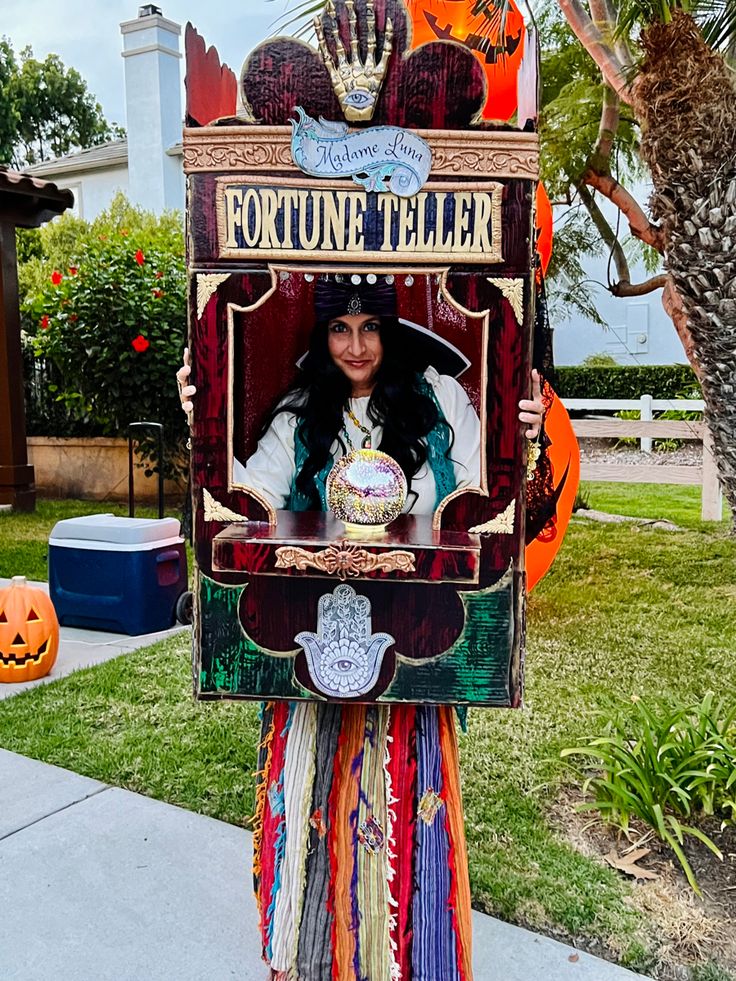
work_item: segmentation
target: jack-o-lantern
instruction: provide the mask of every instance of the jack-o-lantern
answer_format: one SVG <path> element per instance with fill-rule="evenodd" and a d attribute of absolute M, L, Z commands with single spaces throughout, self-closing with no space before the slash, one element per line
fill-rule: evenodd
<path fill-rule="evenodd" d="M 10 683 L 30 681 L 43 677 L 50 672 L 56 660 L 59 642 L 59 623 L 52 603 L 47 593 L 28 585 L 25 577 L 17 576 L 12 579 L 10 587 L 0 590 L 0 683 Z"/>
<path fill-rule="evenodd" d="M 412 21 L 412 48 L 431 41 L 448 40 L 459 42 L 472 50 L 483 66 L 487 78 L 488 94 L 482 113 L 484 119 L 508 121 L 517 109 L 517 75 L 523 56 L 526 34 L 523 16 L 512 0 L 506 14 L 503 38 L 499 37 L 500 13 L 489 8 L 482 9 L 476 0 L 410 0 L 408 5 Z"/>

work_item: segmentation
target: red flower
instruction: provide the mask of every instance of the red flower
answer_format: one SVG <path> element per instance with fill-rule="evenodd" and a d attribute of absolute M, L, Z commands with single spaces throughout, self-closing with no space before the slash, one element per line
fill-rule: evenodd
<path fill-rule="evenodd" d="M 145 352 L 149 347 L 150 343 L 143 335 L 139 334 L 131 343 L 132 346 L 136 352 L 141 353 Z"/>
<path fill-rule="evenodd" d="M 159 279 L 163 278 L 164 274 L 162 271 L 157 271 L 155 274 L 155 278 L 158 279 Z"/>
<path fill-rule="evenodd" d="M 68 271 L 71 276 L 76 276 L 78 272 L 78 267 L 74 266 L 70 266 Z"/>
<path fill-rule="evenodd" d="M 75 322 L 79 319 L 77 314 L 75 313 L 71 313 L 68 318 L 70 322 Z"/>
<path fill-rule="evenodd" d="M 42 329 L 47 329 L 49 326 L 50 319 L 48 315 L 43 315 L 40 321 L 40 325 Z"/>
<path fill-rule="evenodd" d="M 53 270 L 51 277 L 51 283 L 57 287 L 63 280 L 63 276 L 61 272 L 57 270 Z"/>
<path fill-rule="evenodd" d="M 145 263 L 145 258 L 143 253 L 139 248 L 136 252 L 134 257 L 136 262 L 140 267 Z"/>
<path fill-rule="evenodd" d="M 162 297 L 164 294 L 163 290 L 159 289 L 153 289 L 152 291 L 153 297 L 157 299 Z"/>

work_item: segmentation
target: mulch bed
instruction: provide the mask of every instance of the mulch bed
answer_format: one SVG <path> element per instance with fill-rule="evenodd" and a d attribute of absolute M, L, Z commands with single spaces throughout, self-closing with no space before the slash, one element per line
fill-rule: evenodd
<path fill-rule="evenodd" d="M 711 818 L 697 824 L 699 828 L 707 834 L 719 848 L 723 855 L 723 861 L 719 860 L 704 844 L 692 837 L 686 837 L 684 850 L 699 885 L 703 893 L 705 906 L 719 912 L 728 923 L 736 924 L 736 827 L 728 825 L 722 830 L 718 819 Z"/>
<path fill-rule="evenodd" d="M 736 975 L 736 839 L 736 825 L 721 827 L 721 819 L 709 818 L 698 821 L 696 826 L 711 838 L 723 855 L 722 861 L 696 838 L 686 835 L 683 847 L 702 893 L 700 898 L 692 891 L 674 853 L 645 826 L 632 823 L 629 840 L 615 828 L 576 810 L 576 805 L 583 802 L 579 792 L 569 786 L 561 795 L 553 812 L 554 823 L 575 848 L 604 862 L 609 855 L 623 857 L 637 848 L 649 849 L 649 853 L 639 859 L 636 865 L 657 878 L 636 880 L 623 872 L 618 873 L 634 884 L 634 902 L 653 921 L 662 951 L 662 961 L 653 975 L 659 981 L 682 981 L 689 976 L 688 966 L 712 960 L 722 968 Z"/>
<path fill-rule="evenodd" d="M 675 449 L 669 450 L 659 450 L 655 448 L 652 453 L 642 453 L 637 446 L 622 445 L 619 441 L 604 439 L 580 439 L 581 461 L 588 463 L 611 464 L 632 466 L 638 464 L 669 466 L 670 465 L 702 466 L 702 448 L 699 442 L 688 442 Z"/>

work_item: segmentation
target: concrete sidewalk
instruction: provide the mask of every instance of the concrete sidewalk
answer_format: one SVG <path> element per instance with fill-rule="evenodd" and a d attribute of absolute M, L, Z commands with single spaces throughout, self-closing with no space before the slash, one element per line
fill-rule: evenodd
<path fill-rule="evenodd" d="M 0 920 L 0 979 L 8 981 L 265 981 L 267 974 L 260 957 L 255 906 L 250 887 L 251 835 L 242 829 L 71 773 L 0 749 L 0 907 L 8 912 Z M 631 981 L 642 977 L 555 941 L 477 913 L 474 917 L 475 981 Z"/>
<path fill-rule="evenodd" d="M 0 749 L 0 910 L 0 981 L 265 981 L 250 875 L 251 834 L 239 828 Z M 642 981 L 640 976 L 550 939 L 475 912 L 474 917 L 474 981 Z M 26 685 L 0 685 L 0 698 L 155 642 L 182 628 L 137 638 L 62 627 L 58 661 L 50 677 Z"/>

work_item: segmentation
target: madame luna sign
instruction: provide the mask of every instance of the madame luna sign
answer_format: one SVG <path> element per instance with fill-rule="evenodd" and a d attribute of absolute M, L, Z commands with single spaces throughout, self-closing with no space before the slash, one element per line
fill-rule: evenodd
<path fill-rule="evenodd" d="M 325 178 L 351 176 L 355 182 L 369 191 L 384 192 L 389 191 L 402 197 L 409 197 L 417 193 L 428 179 L 432 163 L 432 151 L 427 142 L 409 130 L 393 126 L 373 127 L 349 134 L 347 123 L 313 119 L 297 106 L 298 120 L 292 120 L 292 156 L 296 165 L 307 175 Z"/>
<path fill-rule="evenodd" d="M 431 145 L 408 129 L 391 126 L 378 126 L 350 133 L 345 122 L 315 121 L 297 106 L 298 120 L 292 120 L 291 154 L 296 166 L 311 178 L 217 178 L 216 187 L 219 256 L 227 259 L 356 259 L 393 262 L 399 254 L 406 261 L 459 261 L 466 263 L 495 263 L 503 261 L 501 242 L 502 185 L 494 181 L 439 183 L 423 190 L 432 168 Z"/>

